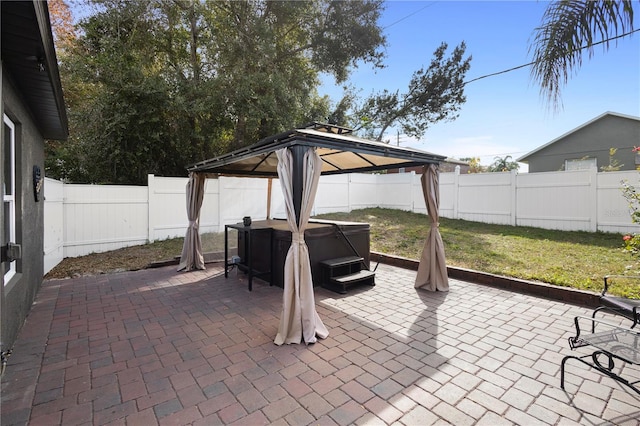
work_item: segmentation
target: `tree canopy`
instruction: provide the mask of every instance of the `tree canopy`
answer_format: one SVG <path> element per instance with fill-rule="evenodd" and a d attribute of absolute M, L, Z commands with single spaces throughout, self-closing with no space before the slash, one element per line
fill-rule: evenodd
<path fill-rule="evenodd" d="M 456 117 L 461 104 L 465 101 L 462 82 L 469 65 L 463 42 L 447 57 L 447 43 L 437 48 L 429 67 L 415 71 L 405 94 L 383 91 L 359 104 L 352 92 L 332 109 L 331 100 L 318 94 L 320 73 L 332 74 L 337 84 L 348 84 L 349 72 L 357 66 L 383 67 L 386 41 L 378 21 L 383 8 L 382 0 L 341 1 L 326 0 L 302 1 L 99 0 L 84 0 L 85 10 L 91 10 L 74 28 L 70 28 L 65 0 L 52 0 L 60 18 L 53 21 L 70 125 L 70 139 L 63 143 L 49 141 L 46 147 L 46 172 L 48 176 L 73 182 L 144 184 L 149 173 L 170 176 L 185 176 L 187 165 L 251 144 L 263 138 L 312 121 L 326 121 L 349 126 L 379 140 L 392 125 L 399 125 L 407 134 L 419 137 L 431 123 Z"/>
<path fill-rule="evenodd" d="M 381 67 L 385 40 L 377 21 L 383 5 L 380 0 L 352 2 L 329 1 L 301 2 L 277 1 L 255 2 L 251 1 L 209 2 L 174 0 L 93 0 L 87 2 L 93 12 L 78 24 L 78 36 L 59 49 L 62 79 L 69 110 L 71 138 L 64 144 L 52 142 L 47 146 L 47 175 L 80 182 L 145 183 L 148 172 L 163 175 L 185 175 L 185 165 L 255 142 L 261 138 L 308 121 L 325 120 L 329 113 L 329 98 L 318 96 L 319 72 L 331 73 L 339 82 L 346 79 L 352 66 L 362 62 Z"/>
<path fill-rule="evenodd" d="M 470 67 L 471 56 L 464 58 L 466 47 L 464 42 L 454 48 L 449 57 L 444 58 L 449 45 L 443 42 L 434 52 L 429 67 L 420 69 L 414 72 L 408 86 L 406 93 L 394 92 L 384 90 L 365 99 L 361 106 L 356 107 L 354 129 L 364 129 L 367 135 L 375 140 L 382 141 L 386 131 L 393 125 L 397 125 L 405 135 L 418 138 L 422 137 L 429 126 L 443 120 L 452 120 L 458 117 L 457 111 L 466 100 L 464 93 L 464 78 Z"/>
<path fill-rule="evenodd" d="M 493 162 L 487 169 L 488 172 L 505 172 L 519 169 L 519 164 L 515 161 L 513 161 L 511 156 L 509 155 L 503 157 L 495 157 Z"/>
<path fill-rule="evenodd" d="M 486 167 L 481 165 L 480 158 L 478 157 L 465 157 L 460 159 L 461 161 L 465 161 L 469 164 L 469 168 L 468 173 L 482 173 L 486 171 Z"/>

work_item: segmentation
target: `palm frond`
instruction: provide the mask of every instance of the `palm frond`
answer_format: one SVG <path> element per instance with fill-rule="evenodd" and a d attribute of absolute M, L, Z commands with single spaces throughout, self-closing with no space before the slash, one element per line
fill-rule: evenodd
<path fill-rule="evenodd" d="M 574 0 L 560 0 L 550 4 L 544 14 L 542 25 L 534 30 L 534 42 L 530 45 L 529 52 L 533 52 L 532 79 L 540 84 L 540 93 L 556 111 L 561 108 L 561 89 L 582 64 L 583 51 L 587 50 L 589 58 L 593 56 L 594 44 L 602 44 L 604 51 L 608 50 L 610 40 L 633 30 L 633 9 L 632 0 L 598 0 L 594 1 Z"/>

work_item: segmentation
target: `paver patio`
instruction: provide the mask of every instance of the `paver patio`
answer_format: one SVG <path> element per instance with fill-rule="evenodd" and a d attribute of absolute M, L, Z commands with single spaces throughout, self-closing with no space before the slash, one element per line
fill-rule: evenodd
<path fill-rule="evenodd" d="M 210 264 L 206 271 L 179 273 L 172 267 L 73 279 L 46 281 L 20 334 L 2 381 L 1 425 L 108 425 L 216 425 L 392 424 L 405 425 L 452 424 L 458 425 L 541 424 L 640 424 L 640 397 L 616 382 L 577 363 L 568 363 L 567 392 L 559 388 L 560 360 L 570 352 L 566 340 L 573 332 L 572 316 L 589 313 L 589 309 L 452 279 L 449 293 L 431 293 L 413 289 L 415 272 L 382 264 L 378 268 L 375 287 L 362 287 L 342 296 L 321 288 L 316 289 L 317 308 L 331 335 L 313 345 L 274 345 L 281 306 L 282 290 L 255 280 L 251 293 L 242 274 L 225 279 L 221 267 Z M 626 367 L 625 375 L 640 378 L 640 370 Z"/>

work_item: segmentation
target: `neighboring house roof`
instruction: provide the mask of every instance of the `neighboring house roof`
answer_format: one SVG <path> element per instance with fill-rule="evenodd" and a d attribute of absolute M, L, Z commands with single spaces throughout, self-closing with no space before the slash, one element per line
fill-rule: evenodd
<path fill-rule="evenodd" d="M 1 1 L 1 46 L 3 68 L 10 74 L 10 79 L 20 92 L 23 100 L 29 108 L 44 138 L 49 139 L 66 139 L 68 135 L 68 123 L 59 74 L 47 4 L 43 1 Z"/>
<path fill-rule="evenodd" d="M 608 111 L 581 125 L 568 132 L 557 138 L 541 146 L 519 158 L 515 161 L 520 162 L 527 163 L 527 158 L 542 150 L 551 145 L 565 138 L 569 135 L 578 131 L 590 125 L 591 124 L 604 118 L 607 116 L 614 116 L 634 120 L 640 122 L 640 117 L 638 117 L 612 112 Z"/>
<path fill-rule="evenodd" d="M 277 162 L 275 151 L 283 148 L 295 146 L 307 146 L 316 147 L 318 154 L 323 161 L 322 175 L 383 170 L 429 164 L 437 164 L 445 160 L 444 156 L 422 151 L 359 138 L 351 135 L 352 129 L 321 123 L 312 123 L 306 126 L 268 137 L 252 145 L 224 155 L 197 163 L 187 168 L 191 172 L 200 172 L 224 175 L 243 176 L 277 177 Z"/>

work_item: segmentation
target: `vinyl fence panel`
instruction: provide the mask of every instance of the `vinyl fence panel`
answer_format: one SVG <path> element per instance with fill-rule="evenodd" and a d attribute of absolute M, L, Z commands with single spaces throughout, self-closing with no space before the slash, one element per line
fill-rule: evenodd
<path fill-rule="evenodd" d="M 353 210 L 379 206 L 379 196 L 378 179 L 381 175 L 371 174 L 351 174 L 349 177 L 349 186 L 348 190 L 349 194 L 349 211 Z M 319 187 L 321 186 L 323 181 L 321 176 Z"/>
<path fill-rule="evenodd" d="M 47 273 L 63 260 L 64 256 L 64 185 L 62 182 L 47 178 L 45 178 L 44 187 L 45 196 L 44 209 L 44 273 Z"/>
<path fill-rule="evenodd" d="M 412 211 L 416 213 L 420 213 L 428 215 L 421 182 L 421 175 L 411 171 L 412 176 L 411 183 Z"/>
<path fill-rule="evenodd" d="M 148 196 L 146 187 L 108 185 L 86 185 L 64 184 L 64 257 L 74 257 L 95 252 L 102 252 L 128 246 L 143 244 L 148 241 Z"/>
<path fill-rule="evenodd" d="M 378 202 L 378 206 L 384 208 L 395 209 L 409 211 L 413 210 L 413 192 L 412 187 L 413 183 L 414 173 L 392 173 L 394 174 L 377 175 L 378 180 L 376 189 Z"/>
<path fill-rule="evenodd" d="M 222 229 L 225 224 L 231 224 L 241 222 L 244 216 L 250 216 L 254 220 L 261 220 L 266 218 L 268 190 L 268 179 L 260 178 L 221 177 L 217 179 L 219 183 L 219 198 L 220 222 Z M 205 203 L 208 197 L 205 194 Z"/>
<path fill-rule="evenodd" d="M 281 219 L 286 220 L 286 209 L 283 195 L 282 190 L 279 179 L 273 178 L 272 183 L 271 198 L 270 219 Z"/>
<path fill-rule="evenodd" d="M 622 233 L 627 233 L 640 232 L 640 225 L 631 223 L 631 213 L 629 205 L 622 195 L 622 191 L 623 181 L 640 189 L 640 174 L 636 171 L 622 171 L 618 172 L 598 173 L 597 196 L 597 216 L 598 230 L 603 232 Z"/>
<path fill-rule="evenodd" d="M 597 171 L 594 169 L 568 172 L 554 172 L 523 174 L 518 176 L 517 205 L 517 225 L 543 228 L 547 229 L 591 231 L 595 232 L 597 228 L 595 212 L 596 204 L 596 183 Z"/>
<path fill-rule="evenodd" d="M 149 205 L 148 212 L 149 218 L 148 222 L 149 226 L 149 241 L 156 241 L 185 236 L 188 223 L 186 204 L 186 187 L 188 178 L 160 177 L 148 175 L 148 195 Z M 200 217 L 200 232 L 218 232 L 219 226 L 219 184 L 218 179 L 207 179 L 205 186 L 205 194 Z"/>
<path fill-rule="evenodd" d="M 186 210 L 186 186 L 188 179 L 184 178 L 157 177 L 153 175 L 148 175 L 148 198 L 149 202 L 148 209 L 149 241 L 163 240 L 179 236 L 184 236 L 188 222 Z"/>
<path fill-rule="evenodd" d="M 441 173 L 439 177 L 440 193 L 440 202 L 439 209 L 440 217 L 452 218 L 452 219 L 457 217 L 458 182 L 459 180 L 459 168 L 457 172 Z M 425 213 L 426 211 L 426 205 L 425 207 Z"/>
<path fill-rule="evenodd" d="M 459 172 L 440 174 L 440 216 L 448 218 L 518 226 L 530 226 L 551 229 L 627 233 L 640 232 L 640 225 L 632 223 L 628 205 L 621 192 L 623 180 L 640 187 L 640 174 L 635 171 L 598 173 L 595 169 L 571 172 L 459 174 Z M 186 212 L 186 178 L 158 177 L 150 174 L 148 187 L 61 184 L 48 178 L 45 182 L 45 270 L 48 271 L 64 258 L 105 251 L 161 239 L 184 236 L 188 222 Z M 321 177 L 313 211 L 313 215 L 373 207 L 393 208 L 427 214 L 417 173 L 397 174 L 354 174 Z M 255 220 L 265 219 L 267 214 L 268 179 L 222 177 L 208 180 L 200 219 L 200 232 L 223 232 L 225 224 L 240 222 L 244 216 L 250 216 Z M 270 218 L 285 218 L 284 202 L 278 179 L 272 179 Z"/>
<path fill-rule="evenodd" d="M 513 225 L 513 189 L 515 174 L 508 172 L 501 173 L 465 174 L 459 176 L 457 191 L 458 195 L 457 218 L 467 220 L 487 223 L 509 225 Z"/>
<path fill-rule="evenodd" d="M 349 198 L 350 194 L 349 175 L 345 174 L 341 175 L 337 175 L 321 176 L 318 187 L 312 211 L 312 216 L 321 214 L 337 212 L 345 212 L 350 211 L 350 207 Z"/>

